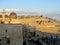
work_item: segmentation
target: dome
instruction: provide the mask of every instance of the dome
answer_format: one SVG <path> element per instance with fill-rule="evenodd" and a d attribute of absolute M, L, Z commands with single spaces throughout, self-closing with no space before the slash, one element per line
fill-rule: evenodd
<path fill-rule="evenodd" d="M 17 18 L 17 16 L 15 12 L 11 12 L 13 13 L 10 13 L 9 17 L 10 15 L 10 18 Z"/>

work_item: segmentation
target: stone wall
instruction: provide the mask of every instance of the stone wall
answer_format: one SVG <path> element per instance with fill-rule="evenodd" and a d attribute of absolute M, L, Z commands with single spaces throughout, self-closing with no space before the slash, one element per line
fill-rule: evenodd
<path fill-rule="evenodd" d="M 19 24 L 20 25 L 17 24 L 13 25 L 15 24 L 10 24 L 4 25 L 6 24 L 0 24 L 0 35 L 1 43 L 3 43 L 2 39 L 3 41 L 3 37 L 9 38 L 10 40 L 10 44 L 8 45 L 22 45 L 23 43 L 23 39 L 22 32 L 22 28 L 23 26 Z"/>

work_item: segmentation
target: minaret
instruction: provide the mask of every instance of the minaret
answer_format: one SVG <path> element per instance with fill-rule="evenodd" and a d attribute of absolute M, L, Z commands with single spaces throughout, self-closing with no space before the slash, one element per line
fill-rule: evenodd
<path fill-rule="evenodd" d="M 3 8 L 2 15 L 2 20 L 4 23 L 5 19 L 5 15 L 6 15 L 4 10 Z"/>

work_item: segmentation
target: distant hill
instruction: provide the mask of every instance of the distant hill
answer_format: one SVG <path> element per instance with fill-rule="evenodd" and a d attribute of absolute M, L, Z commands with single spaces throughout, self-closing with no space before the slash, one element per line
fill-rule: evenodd
<path fill-rule="evenodd" d="M 54 33 L 56 34 L 56 33 L 60 34 L 60 22 L 51 18 L 40 16 L 19 16 L 20 22 L 21 23 L 26 25 L 35 26 L 37 28 L 35 29 L 43 32 Z"/>

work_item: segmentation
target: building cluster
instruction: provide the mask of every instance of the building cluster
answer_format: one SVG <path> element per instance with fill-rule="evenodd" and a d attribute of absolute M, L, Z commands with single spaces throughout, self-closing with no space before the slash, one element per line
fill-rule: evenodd
<path fill-rule="evenodd" d="M 59 39 L 60 38 L 60 34 L 46 33 L 46 32 L 42 32 L 36 29 L 36 26 L 37 28 L 40 28 L 42 30 L 43 29 L 45 30 L 46 29 L 47 30 L 47 32 L 49 31 L 49 26 L 52 26 L 53 28 L 55 28 L 55 25 L 53 25 L 53 22 L 50 21 L 48 21 L 49 23 L 47 25 L 45 24 L 46 22 L 45 21 L 47 21 L 46 19 L 42 19 L 42 18 L 40 18 L 40 17 L 43 17 L 41 16 L 39 17 L 40 19 L 39 19 L 36 17 L 36 19 L 35 18 L 32 18 L 33 21 L 31 21 L 31 19 L 29 19 L 28 22 L 27 19 L 19 19 L 17 15 L 15 12 L 10 13 L 10 15 L 6 15 L 5 11 L 3 9 L 2 14 L 0 15 L 0 45 L 45 45 L 45 44 L 48 45 L 52 43 L 52 45 L 56 43 L 53 43 L 54 41 L 57 41 L 53 39 Z M 23 18 L 23 16 L 20 17 L 20 18 Z M 52 30 L 52 28 L 51 27 L 50 28 Z M 27 16 L 26 18 L 28 18 Z M 41 20 L 40 22 L 39 20 Z M 39 27 L 37 27 L 38 25 Z M 52 42 L 50 40 L 52 40 Z M 31 17 L 29 16 L 29 17 Z M 36 20 L 34 21 L 34 20 Z M 44 23 L 42 24 L 42 23 Z M 50 23 L 52 23 L 50 24 Z M 33 26 L 33 25 L 35 25 Z M 46 27 L 48 27 L 46 28 Z M 42 20 L 43 20 L 43 21 Z M 44 25 L 43 25 L 44 24 Z M 52 25 L 51 24 L 52 24 Z M 56 28 L 57 29 L 57 28 Z M 53 32 L 53 31 L 52 31 Z M 60 40 L 59 41 L 60 41 Z"/>
<path fill-rule="evenodd" d="M 14 19 L 16 23 L 17 20 L 18 22 L 17 15 L 15 12 L 11 12 L 8 16 L 6 13 L 4 9 L 3 10 L 1 15 L 0 13 L 0 23 L 4 23 L 7 24 L 11 23 L 12 25 L 13 21 Z M 17 22 L 16 24 L 18 24 Z"/>
<path fill-rule="evenodd" d="M 41 32 L 36 30 L 36 28 L 34 26 L 26 26 L 26 25 L 22 25 L 22 24 L 0 24 L 0 45 L 39 45 L 40 44 L 41 45 L 49 44 L 50 43 L 50 44 L 52 43 L 54 44 L 53 42 L 50 41 L 50 42 L 48 42 L 49 40 L 52 40 L 53 41 L 54 39 L 59 39 L 60 38 L 60 35 L 56 35 L 56 34 L 50 34 L 50 33 Z M 46 43 L 47 41 L 48 43 Z M 51 43 L 50 42 L 51 42 Z"/>
<path fill-rule="evenodd" d="M 35 27 L 27 26 L 21 24 L 0 24 L 0 45 L 23 45 L 23 41 L 25 39 L 25 37 L 28 37 L 30 34 L 28 32 L 32 32 L 32 33 L 35 32 Z M 29 30 L 27 31 L 27 30 Z M 26 33 L 27 32 L 27 33 Z M 28 34 L 28 35 L 27 35 Z"/>

